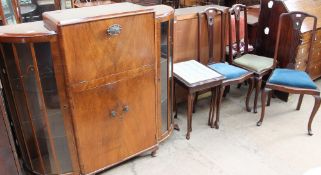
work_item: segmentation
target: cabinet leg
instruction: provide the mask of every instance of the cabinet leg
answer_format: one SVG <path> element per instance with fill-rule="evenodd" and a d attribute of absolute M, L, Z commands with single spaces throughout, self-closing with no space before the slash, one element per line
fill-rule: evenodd
<path fill-rule="evenodd" d="M 179 125 L 178 124 L 174 124 L 174 129 L 178 131 L 180 131 Z"/>
<path fill-rule="evenodd" d="M 157 155 L 158 146 L 157 146 L 152 150 L 151 155 L 152 157 L 156 157 Z"/>

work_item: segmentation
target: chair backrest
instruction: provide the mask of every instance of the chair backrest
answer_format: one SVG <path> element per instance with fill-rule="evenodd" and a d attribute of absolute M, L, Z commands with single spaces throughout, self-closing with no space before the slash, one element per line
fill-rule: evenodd
<path fill-rule="evenodd" d="M 274 55 L 274 62 L 276 65 L 277 58 L 283 54 L 288 54 L 283 51 L 287 50 L 289 52 L 289 60 L 294 63 L 295 63 L 295 59 L 298 54 L 299 49 L 297 48 L 301 43 L 302 32 L 301 31 L 303 22 L 309 17 L 312 21 L 312 28 L 311 33 L 310 31 L 311 36 L 307 44 L 308 44 L 308 54 L 306 62 L 306 67 L 305 71 L 308 71 L 308 68 L 310 64 L 310 60 L 312 49 L 313 40 L 315 40 L 316 27 L 317 23 L 317 17 L 306 13 L 305 12 L 293 11 L 294 12 L 286 13 L 282 13 L 279 18 L 277 37 L 276 45 Z M 289 68 L 294 68 L 293 64 L 290 63 L 285 66 Z M 310 26 L 311 26 L 311 25 L 305 25 L 305 27 Z M 282 65 L 283 68 L 285 65 Z"/>
<path fill-rule="evenodd" d="M 200 40 L 201 36 L 202 32 L 201 34 L 202 28 L 201 30 L 202 22 L 201 24 L 202 18 L 202 14 L 206 15 L 205 16 L 207 27 L 208 42 L 208 46 L 209 50 L 208 49 L 209 55 L 208 64 L 214 63 L 214 37 L 215 21 L 215 17 L 218 15 L 220 15 L 221 19 L 221 39 L 220 37 L 221 45 L 221 51 L 223 56 L 220 61 L 224 62 L 225 60 L 224 44 L 225 38 L 225 15 L 224 11 L 214 7 L 208 7 L 203 11 L 198 13 L 198 59 L 200 59 L 200 54 L 201 48 L 200 46 L 201 42 Z"/>
<path fill-rule="evenodd" d="M 249 42 L 248 39 L 247 20 L 247 8 L 245 5 L 239 4 L 235 4 L 228 10 L 229 38 L 229 56 L 230 62 L 233 62 L 233 44 L 234 44 L 233 40 L 233 36 L 232 27 L 235 26 L 236 55 L 236 57 L 240 57 L 242 53 L 241 50 L 240 46 L 241 40 L 241 22 L 243 22 L 244 30 L 244 49 L 243 53 L 245 54 L 248 53 L 248 46 Z M 243 17 L 241 19 L 241 17 L 243 13 Z"/>

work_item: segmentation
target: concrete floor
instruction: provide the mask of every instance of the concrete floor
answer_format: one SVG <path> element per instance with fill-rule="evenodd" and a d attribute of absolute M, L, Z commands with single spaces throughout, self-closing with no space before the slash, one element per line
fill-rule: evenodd
<path fill-rule="evenodd" d="M 179 114 L 178 119 L 174 121 L 180 126 L 181 131 L 175 131 L 171 137 L 160 145 L 157 157 L 153 158 L 148 155 L 138 157 L 106 171 L 101 175 L 321 175 L 321 112 L 318 112 L 313 124 L 314 137 L 307 136 L 307 122 L 315 100 L 310 96 L 305 96 L 300 112 L 295 110 L 298 98 L 297 94 L 291 96 L 288 104 L 276 99 L 272 99 L 271 106 L 267 108 L 265 120 L 260 128 L 256 126 L 260 114 L 249 113 L 245 111 L 244 103 L 246 87 L 242 87 L 241 90 L 231 87 L 231 91 L 223 101 L 221 110 L 221 122 L 219 130 L 208 128 L 207 123 L 209 98 L 201 99 L 197 106 L 197 110 L 193 117 L 193 130 L 190 141 L 185 139 L 186 127 L 185 103 L 179 106 Z M 319 88 L 321 88 L 321 81 L 317 81 Z"/>

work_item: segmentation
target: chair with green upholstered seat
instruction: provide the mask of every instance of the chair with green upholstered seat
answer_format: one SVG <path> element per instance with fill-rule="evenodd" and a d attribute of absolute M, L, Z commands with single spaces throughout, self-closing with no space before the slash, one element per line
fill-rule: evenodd
<path fill-rule="evenodd" d="M 271 96 L 270 94 L 275 90 L 295 94 L 300 94 L 299 101 L 297 106 L 297 110 L 300 110 L 304 94 L 312 95 L 315 99 L 315 103 L 311 114 L 309 119 L 308 126 L 308 134 L 312 135 L 311 125 L 315 115 L 319 108 L 321 103 L 320 92 L 316 84 L 312 80 L 308 74 L 309 73 L 302 70 L 296 70 L 285 68 L 278 68 L 274 70 L 271 76 L 268 80 L 265 87 L 262 91 L 262 108 L 261 117 L 257 124 L 259 126 L 261 126 L 264 118 L 265 113 L 266 99 L 266 95 L 269 94 L 268 103 L 269 106 Z M 280 42 L 281 31 L 285 28 L 293 31 L 287 33 L 287 37 L 282 37 L 283 40 L 290 36 L 294 38 L 296 41 L 300 41 L 301 32 L 301 28 L 303 21 L 307 18 L 313 18 L 313 25 L 312 35 L 308 44 L 309 49 L 308 50 L 308 56 L 307 60 L 306 71 L 310 64 L 310 58 L 312 50 L 312 44 L 315 37 L 317 17 L 301 12 L 292 12 L 290 13 L 285 13 L 280 16 L 275 53 L 274 57 L 275 59 L 278 57 L 278 53 L 283 51 L 279 44 Z M 299 42 L 293 42 L 292 45 Z M 286 27 L 283 25 L 287 23 Z M 310 19 L 309 22 L 312 22 Z"/>
<path fill-rule="evenodd" d="M 254 113 L 258 112 L 257 111 L 257 103 L 260 90 L 262 85 L 262 81 L 263 77 L 271 73 L 274 68 L 277 62 L 272 58 L 265 57 L 252 54 L 249 53 L 248 44 L 249 46 L 248 36 L 247 25 L 244 25 L 244 49 L 241 49 L 241 40 L 243 40 L 241 37 L 241 20 L 244 20 L 244 24 L 247 24 L 247 7 L 241 4 L 234 4 L 229 10 L 228 16 L 229 28 L 229 60 L 230 64 L 243 68 L 254 73 L 255 81 L 255 86 L 256 92 L 255 90 L 254 107 Z M 235 45 L 233 42 L 233 35 L 231 26 L 235 26 L 235 30 L 236 49 L 233 54 L 233 45 Z M 241 14 L 243 16 L 241 19 Z"/>

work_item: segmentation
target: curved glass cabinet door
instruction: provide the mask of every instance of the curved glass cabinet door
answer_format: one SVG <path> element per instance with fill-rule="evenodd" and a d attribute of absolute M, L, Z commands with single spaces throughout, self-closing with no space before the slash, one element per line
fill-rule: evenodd
<path fill-rule="evenodd" d="M 16 113 L 22 135 L 19 144 L 26 148 L 22 154 L 22 158 L 24 166 L 31 171 L 38 174 L 63 174 L 72 172 L 71 155 L 69 151 L 63 113 L 60 102 L 53 64 L 52 58 L 51 43 L 49 42 L 29 43 L 1 43 L 1 58 L 3 62 L 10 88 L 15 107 L 15 111 L 9 111 L 12 113 Z"/>
<path fill-rule="evenodd" d="M 173 62 L 172 64 L 173 54 L 173 43 L 172 39 L 173 31 L 173 19 L 170 15 L 167 20 L 160 22 L 160 67 L 160 105 L 161 124 L 160 131 L 160 140 L 162 140 L 169 136 L 173 129 L 172 116 L 173 87 L 172 80 L 172 70 Z"/>

